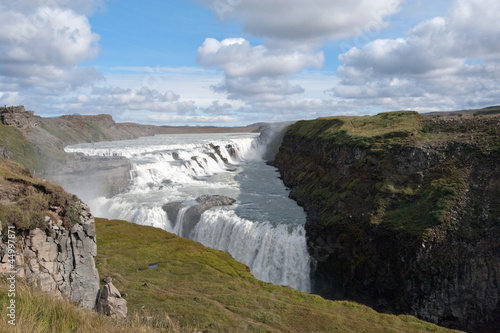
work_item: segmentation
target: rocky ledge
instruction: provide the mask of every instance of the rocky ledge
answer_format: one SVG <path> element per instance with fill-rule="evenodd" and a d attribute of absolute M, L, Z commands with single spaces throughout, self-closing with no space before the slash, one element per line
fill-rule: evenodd
<path fill-rule="evenodd" d="M 99 278 L 95 263 L 97 253 L 95 223 L 88 207 L 75 196 L 66 192 L 59 186 L 35 177 L 18 164 L 0 157 L 0 273 L 11 275 L 13 271 L 20 278 L 25 278 L 30 284 L 38 286 L 41 290 L 80 303 L 83 307 L 94 308 L 99 287 Z"/>
<path fill-rule="evenodd" d="M 80 202 L 81 209 L 78 213 L 79 222 L 67 229 L 63 226 L 62 211 L 61 207 L 52 206 L 45 216 L 46 228 L 37 228 L 30 230 L 18 231 L 16 241 L 15 270 L 18 277 L 27 279 L 28 283 L 37 286 L 42 290 L 54 295 L 68 299 L 78 303 L 87 308 L 94 308 L 99 290 L 99 279 L 98 272 L 95 266 L 95 257 L 97 253 L 95 225 L 94 219 L 90 213 L 88 207 Z M 2 242 L 0 246 L 0 255 L 1 259 L 0 272 L 6 274 L 10 271 L 10 266 L 6 243 Z"/>

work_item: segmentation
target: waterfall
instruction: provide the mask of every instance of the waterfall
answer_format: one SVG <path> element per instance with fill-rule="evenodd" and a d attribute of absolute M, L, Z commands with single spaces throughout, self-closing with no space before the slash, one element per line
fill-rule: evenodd
<path fill-rule="evenodd" d="M 290 228 L 285 225 L 274 226 L 269 223 L 256 223 L 239 217 L 232 211 L 225 211 L 217 210 L 204 213 L 196 228 L 193 238 L 208 247 L 228 252 L 239 261 L 249 266 L 255 277 L 261 280 L 289 286 L 299 290 L 310 292 L 310 287 L 309 269 L 310 263 L 308 259 L 304 228 Z"/>
<path fill-rule="evenodd" d="M 304 291 L 310 291 L 310 260 L 307 250 L 304 227 L 306 214 L 288 196 L 286 189 L 277 176 L 275 169 L 265 164 L 262 158 L 266 149 L 260 145 L 259 137 L 255 134 L 235 135 L 182 135 L 158 136 L 131 140 L 77 145 L 65 148 L 67 152 L 98 156 L 124 156 L 130 159 L 132 166 L 131 176 L 132 180 L 129 191 L 110 198 L 99 197 L 90 201 L 89 205 L 95 216 L 126 220 L 139 224 L 157 227 L 202 243 L 209 247 L 228 252 L 237 260 L 248 266 L 255 277 L 264 281 L 289 286 Z M 197 196 L 216 194 L 236 199 L 232 206 L 205 208 L 196 214 Z M 170 218 L 162 207 L 170 203 L 176 203 L 175 216 Z"/>

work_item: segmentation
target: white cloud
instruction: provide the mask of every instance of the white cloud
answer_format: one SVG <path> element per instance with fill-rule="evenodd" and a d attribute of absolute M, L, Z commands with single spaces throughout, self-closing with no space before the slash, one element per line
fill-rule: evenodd
<path fill-rule="evenodd" d="M 184 115 L 176 115 L 156 114 L 146 115 L 146 119 L 153 123 L 174 124 L 186 125 L 197 124 L 214 124 L 229 123 L 234 122 L 239 120 L 235 117 L 225 116 L 224 115 L 218 116 L 208 116 L 192 115 L 188 116 Z"/>
<path fill-rule="evenodd" d="M 371 99 L 374 105 L 398 106 L 405 108 L 409 106 L 419 109 L 426 109 L 430 107 L 443 108 L 479 107 L 497 102 L 494 97 L 500 91 L 500 35 L 497 27 L 500 20 L 500 5 L 499 1 L 481 0 L 456 0 L 446 17 L 437 17 L 423 22 L 410 30 L 406 38 L 376 40 L 359 49 L 355 47 L 338 57 L 344 63 L 338 70 L 338 75 L 342 78 L 341 82 L 332 89 L 333 96 L 344 98 Z"/>
<path fill-rule="evenodd" d="M 242 38 L 232 38 L 219 41 L 211 38 L 207 38 L 198 50 L 198 62 L 202 65 L 208 67 L 218 67 L 229 77 L 253 77 L 260 76 L 273 77 L 287 75 L 299 72 L 304 68 L 313 67 L 319 68 L 323 66 L 324 59 L 324 55 L 321 51 L 315 54 L 288 50 L 270 49 L 262 45 L 252 47 L 248 41 Z"/>
<path fill-rule="evenodd" d="M 202 110 L 203 113 L 211 115 L 229 115 L 233 113 L 233 107 L 231 104 L 227 103 L 220 104 L 220 101 L 217 100 L 212 102 L 212 104 L 208 107 Z"/>
<path fill-rule="evenodd" d="M 245 30 L 254 35 L 279 40 L 310 42 L 314 43 L 324 38 L 337 39 L 355 35 L 367 28 L 367 25 L 374 24 L 386 26 L 385 20 L 399 10 L 399 6 L 404 0 L 311 0 L 307 1 L 301 0 L 279 0 L 225 1 L 226 6 L 216 6 L 222 1 L 201 0 L 208 6 L 222 19 L 237 19 L 241 21 Z"/>
<path fill-rule="evenodd" d="M 2 63 L 7 63 L 11 66 L 30 65 L 36 64 L 42 66 L 50 65 L 60 67 L 74 66 L 84 60 L 94 57 L 98 54 L 97 43 L 100 37 L 92 31 L 87 18 L 67 9 L 40 7 L 30 14 L 10 11 L 3 5 L 0 12 L 1 27 L 0 32 L 0 55 Z"/>
<path fill-rule="evenodd" d="M 235 100 L 254 100 L 258 101 L 283 99 L 285 96 L 304 92 L 303 87 L 290 85 L 286 76 L 297 73 L 308 67 L 322 67 L 324 60 L 324 55 L 321 51 L 315 54 L 311 52 L 302 52 L 278 49 L 270 49 L 262 45 L 252 47 L 248 41 L 242 38 L 233 38 L 219 41 L 208 37 L 198 51 L 198 62 L 202 65 L 208 67 L 214 66 L 222 70 L 226 76 L 223 82 L 212 87 L 215 92 L 228 92 L 228 99 Z"/>
<path fill-rule="evenodd" d="M 87 17 L 74 11 L 68 2 L 61 6 L 62 1 L 19 0 L 0 4 L 0 78 L 3 88 L 17 94 L 10 94 L 8 99 L 3 95 L 0 102 L 12 104 L 19 103 L 26 104 L 31 101 L 40 100 L 67 93 L 101 80 L 102 76 L 93 68 L 85 68 L 78 66 L 82 62 L 98 55 L 99 50 L 98 46 L 99 36 L 92 31 Z M 95 0 L 88 3 L 96 3 Z"/>
<path fill-rule="evenodd" d="M 274 101 L 283 99 L 285 96 L 303 93 L 304 89 L 297 85 L 293 86 L 284 78 L 270 78 L 266 77 L 254 78 L 241 77 L 239 78 L 226 78 L 221 84 L 211 87 L 216 92 L 227 92 L 229 100 L 241 100 L 249 102 L 266 101 Z"/>
<path fill-rule="evenodd" d="M 21 12 L 27 12 L 35 8 L 44 7 L 55 7 L 63 9 L 69 9 L 75 12 L 80 14 L 87 15 L 94 13 L 97 9 L 102 9 L 106 0 L 17 0 L 15 1 L 10 1 L 9 8 Z"/>
<path fill-rule="evenodd" d="M 146 87 L 137 90 L 118 87 L 94 87 L 90 93 L 86 94 L 80 94 L 76 97 L 72 98 L 66 101 L 72 105 L 72 111 L 77 112 L 90 107 L 93 112 L 109 112 L 115 114 L 124 111 L 142 111 L 177 114 L 185 114 L 193 112 L 197 109 L 193 101 L 180 101 L 180 96 L 171 91 L 160 92 L 155 89 L 150 89 Z"/>

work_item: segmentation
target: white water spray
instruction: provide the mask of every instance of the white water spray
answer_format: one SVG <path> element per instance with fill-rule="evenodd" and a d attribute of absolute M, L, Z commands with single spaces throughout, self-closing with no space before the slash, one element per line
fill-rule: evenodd
<path fill-rule="evenodd" d="M 128 192 L 109 199 L 101 197 L 88 202 L 94 215 L 115 219 L 123 219 L 139 224 L 158 227 L 180 235 L 187 229 L 190 238 L 212 248 L 228 252 L 237 260 L 249 266 L 253 275 L 263 281 L 289 286 L 304 291 L 310 291 L 310 260 L 307 250 L 304 227 L 306 214 L 288 196 L 287 190 L 278 178 L 275 169 L 266 165 L 261 157 L 264 151 L 256 135 L 250 134 L 234 136 L 212 135 L 175 135 L 150 137 L 133 140 L 78 145 L 65 148 L 67 152 L 76 152 L 97 156 L 125 156 L 132 161 L 132 183 Z M 198 221 L 188 220 L 186 211 L 196 203 L 193 199 L 204 194 L 212 195 L 221 194 L 238 200 L 234 205 L 225 207 L 214 207 L 202 213 Z M 175 221 L 170 221 L 161 206 L 174 202 L 182 202 L 183 208 L 178 209 Z"/>

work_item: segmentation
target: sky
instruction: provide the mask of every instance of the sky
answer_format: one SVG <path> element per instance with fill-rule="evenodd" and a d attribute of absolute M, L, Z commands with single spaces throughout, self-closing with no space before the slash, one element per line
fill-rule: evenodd
<path fill-rule="evenodd" d="M 132 122 L 160 125 L 200 125 L 233 126 L 264 122 L 277 122 L 340 115 L 368 115 L 397 110 L 414 110 L 422 112 L 479 108 L 500 104 L 500 0 L 183 0 L 0 0 L 0 105 L 24 105 L 38 115 L 53 117 L 65 114 L 111 114 L 117 122 Z"/>

